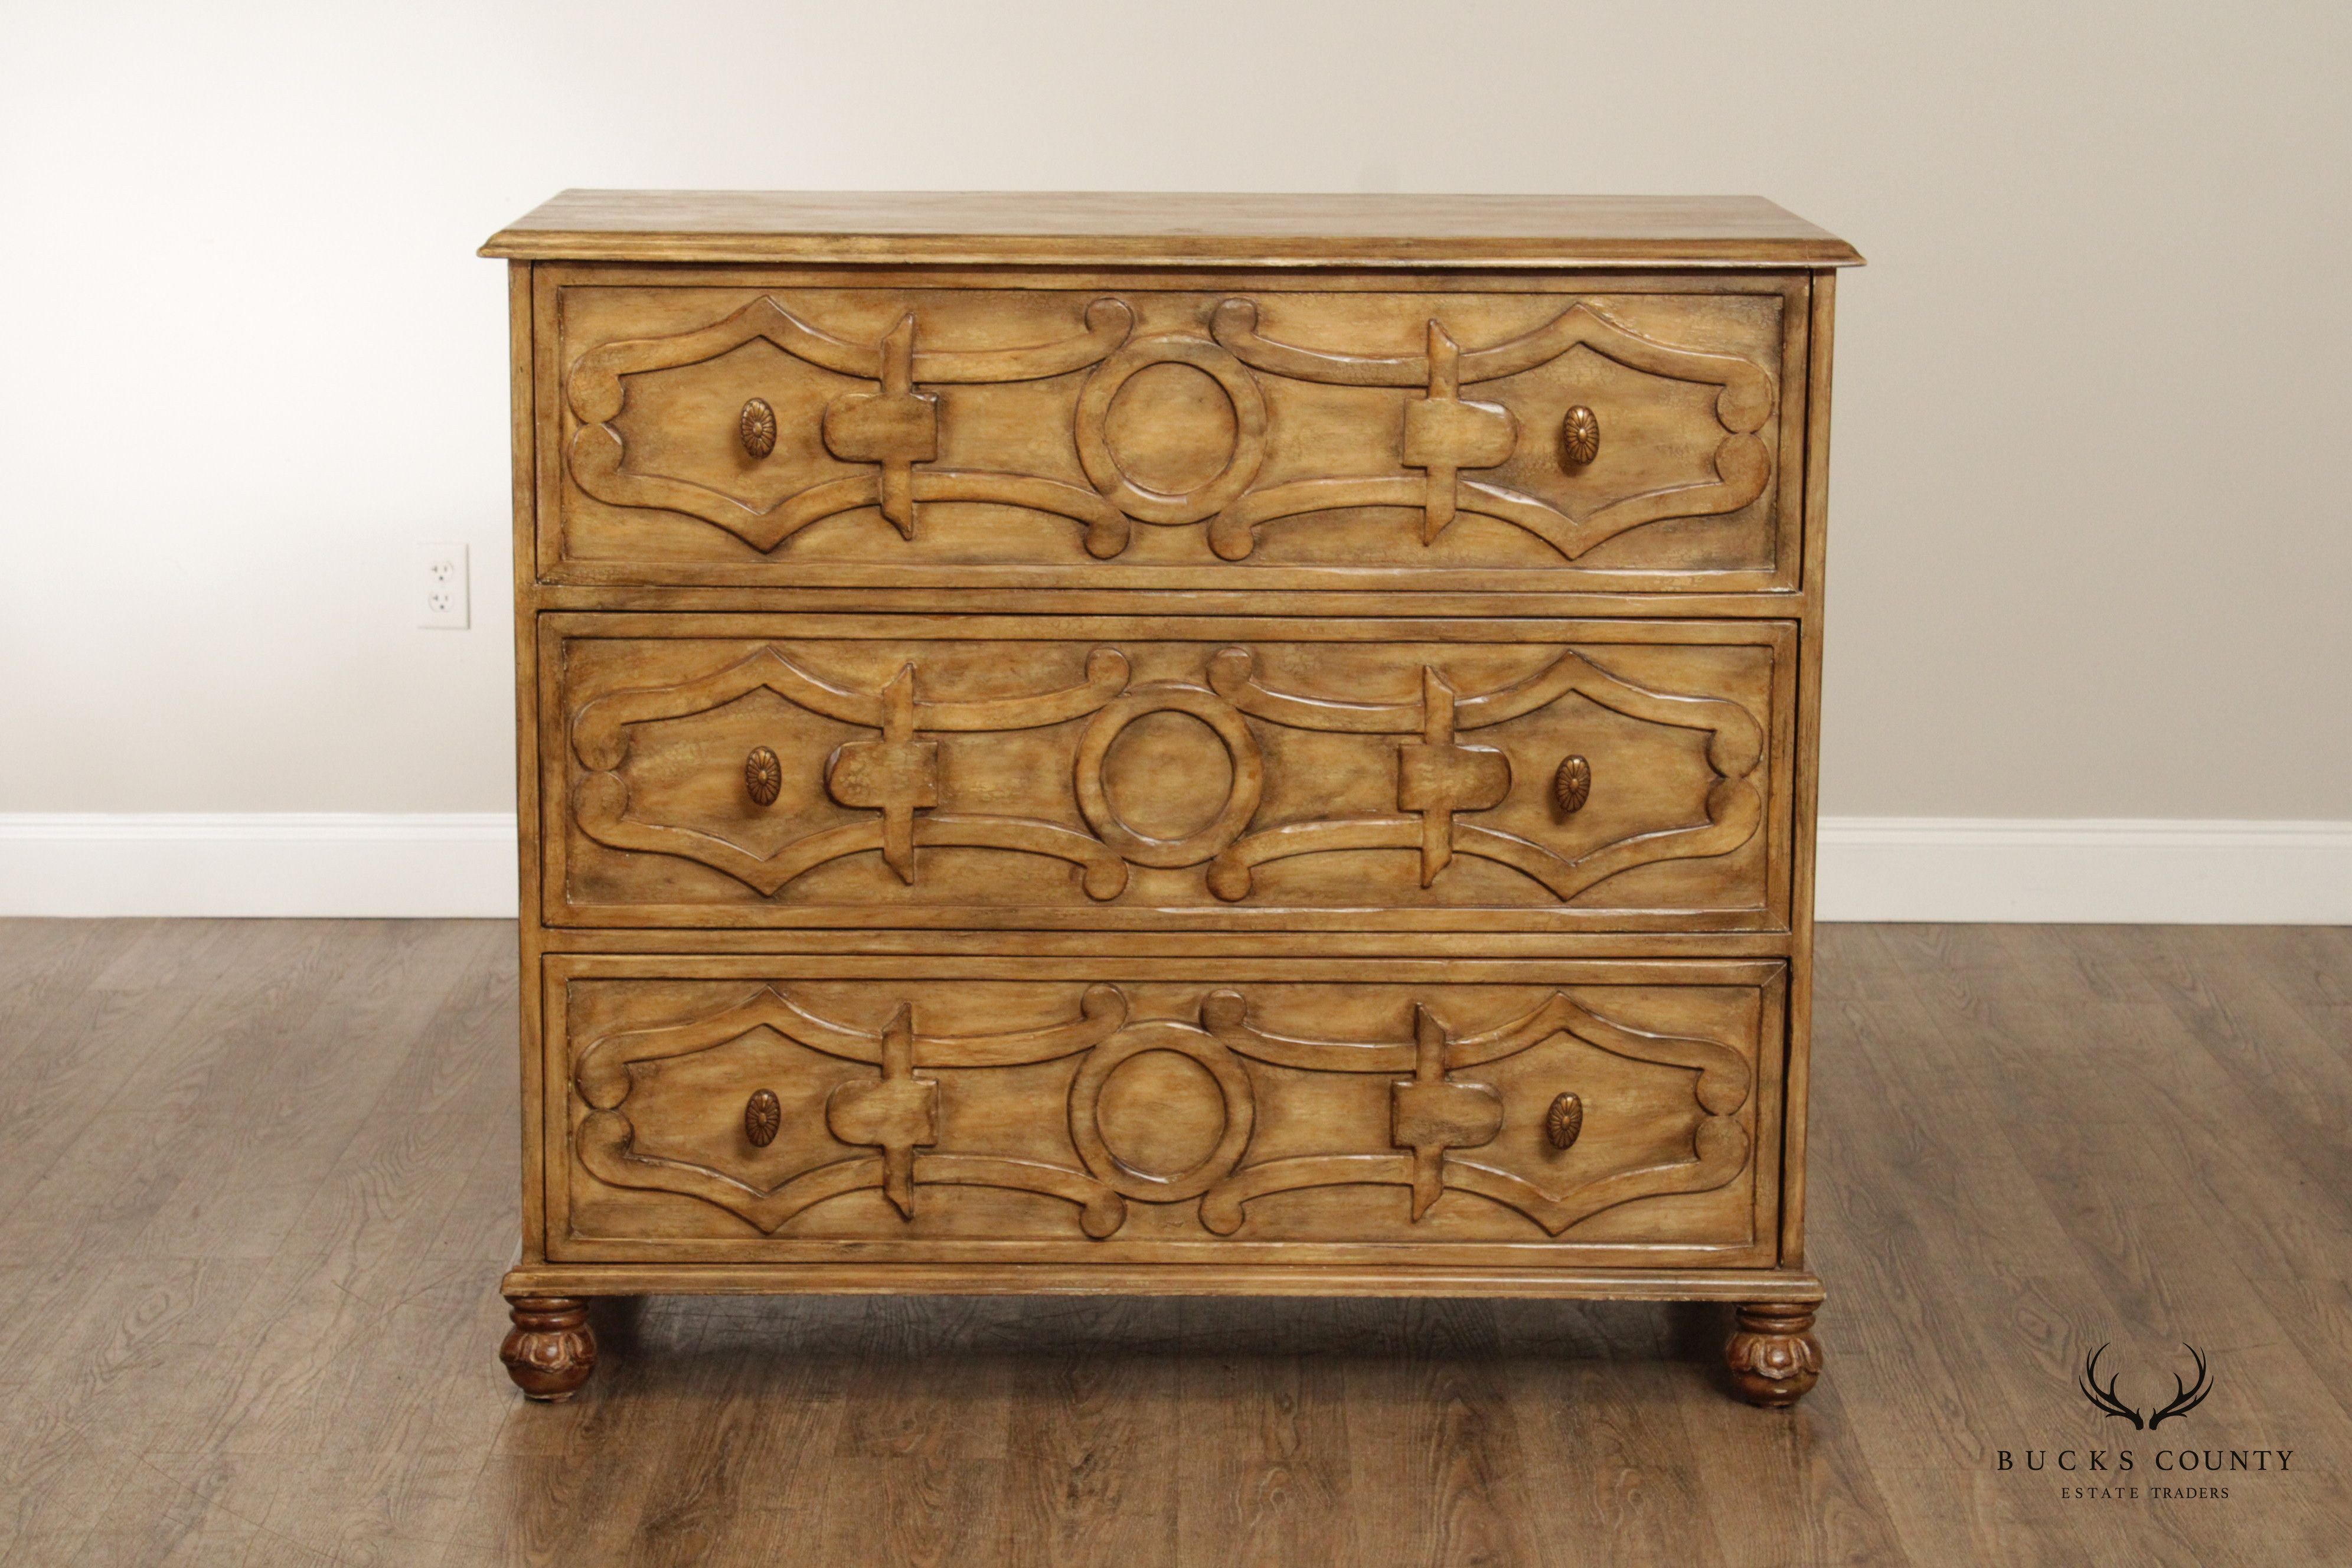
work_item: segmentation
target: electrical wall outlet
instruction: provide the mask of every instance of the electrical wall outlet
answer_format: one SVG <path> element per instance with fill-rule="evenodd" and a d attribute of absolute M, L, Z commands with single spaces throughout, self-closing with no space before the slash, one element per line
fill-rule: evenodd
<path fill-rule="evenodd" d="M 439 629 L 467 629 L 470 623 L 470 600 L 467 545 L 463 542 L 431 542 L 419 545 L 415 585 L 419 627 Z"/>

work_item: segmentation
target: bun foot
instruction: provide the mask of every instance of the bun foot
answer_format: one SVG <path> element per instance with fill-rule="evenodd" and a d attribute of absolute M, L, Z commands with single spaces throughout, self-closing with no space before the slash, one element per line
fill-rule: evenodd
<path fill-rule="evenodd" d="M 1739 1306 L 1737 1325 L 1726 1346 L 1726 1358 L 1738 1395 L 1750 1404 L 1771 1408 L 1789 1408 L 1814 1386 L 1823 1367 L 1822 1343 L 1811 1331 L 1817 1308 L 1813 1304 L 1764 1303 Z"/>
<path fill-rule="evenodd" d="M 513 1326 L 500 1346 L 499 1356 L 514 1383 L 531 1399 L 558 1403 L 570 1398 L 589 1378 L 596 1365 L 597 1351 L 594 1335 L 587 1321 L 584 1300 L 550 1296 L 509 1298 Z"/>

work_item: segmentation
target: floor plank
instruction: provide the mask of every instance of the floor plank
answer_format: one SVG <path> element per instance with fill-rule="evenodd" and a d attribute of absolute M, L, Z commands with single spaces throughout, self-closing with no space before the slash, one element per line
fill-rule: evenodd
<path fill-rule="evenodd" d="M 0 921 L 0 1346 L 9 1429 L 0 1447 L 0 1562 L 55 1564 L 1191 1563 L 2256 1564 L 2342 1562 L 2352 1414 L 2352 932 L 2323 928 L 1832 927 L 1822 932 L 1810 1259 L 1828 1281 L 1829 1377 L 1795 1413 L 1754 1412 L 1727 1398 L 1715 1366 L 1727 1316 L 1720 1307 L 1424 1301 L 667 1299 L 597 1308 L 605 1365 L 570 1405 L 520 1403 L 491 1355 L 504 1322 L 493 1289 L 515 1236 L 512 928 L 497 922 Z M 2214 1368 L 2207 1403 L 2153 1434 L 2100 1415 L 2074 1387 L 2084 1356 L 2102 1343 L 2130 1399 L 2164 1393 L 2189 1342 Z M 2136 1500 L 2067 1497 L 2057 1452 L 2136 1450 Z M 2294 1451 L 2289 1472 L 2156 1473 L 2157 1451 Z M 2152 1498 L 2149 1487 L 2227 1486 L 2228 1498 Z"/>

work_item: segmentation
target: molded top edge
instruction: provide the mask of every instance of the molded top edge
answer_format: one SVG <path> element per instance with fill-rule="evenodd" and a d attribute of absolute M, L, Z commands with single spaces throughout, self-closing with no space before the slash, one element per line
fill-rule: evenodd
<path fill-rule="evenodd" d="M 1759 196 L 1690 196 L 1129 193 L 713 192 L 566 190 L 491 237 L 480 254 L 520 260 L 1105 265 L 1615 267 L 1840 267 L 1862 262 L 1853 246 Z"/>

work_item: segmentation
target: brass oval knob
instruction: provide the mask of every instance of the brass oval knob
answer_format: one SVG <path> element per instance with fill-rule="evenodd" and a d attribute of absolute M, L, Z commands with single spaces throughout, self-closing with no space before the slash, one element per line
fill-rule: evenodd
<path fill-rule="evenodd" d="M 781 1104 L 773 1090 L 763 1088 L 754 1092 L 747 1100 L 743 1119 L 745 1135 L 753 1147 L 765 1148 L 772 1142 L 781 1127 Z"/>
<path fill-rule="evenodd" d="M 1554 800 L 1562 816 L 1572 816 L 1588 803 L 1591 785 L 1591 770 L 1588 760 L 1580 754 L 1571 754 L 1563 759 L 1556 773 L 1553 784 Z"/>
<path fill-rule="evenodd" d="M 1580 405 L 1570 407 L 1563 420 L 1561 440 L 1564 465 L 1580 468 L 1597 459 L 1600 449 L 1601 433 L 1596 413 L 1589 406 Z"/>
<path fill-rule="evenodd" d="M 739 420 L 739 436 L 744 450 L 754 459 L 764 459 L 773 452 L 778 434 L 777 419 L 772 406 L 763 399 L 755 396 L 744 403 Z"/>
<path fill-rule="evenodd" d="M 767 746 L 758 746 L 747 755 L 744 765 L 744 778 L 747 794 L 755 804 L 763 807 L 773 805 L 780 794 L 782 780 L 781 762 L 776 753 Z"/>
<path fill-rule="evenodd" d="M 1571 1091 L 1558 1096 L 1551 1103 L 1546 1115 L 1545 1129 L 1548 1141 L 1555 1150 L 1565 1151 L 1577 1142 L 1583 1127 L 1583 1110 L 1580 1097 Z"/>

